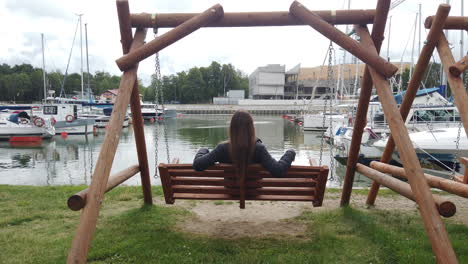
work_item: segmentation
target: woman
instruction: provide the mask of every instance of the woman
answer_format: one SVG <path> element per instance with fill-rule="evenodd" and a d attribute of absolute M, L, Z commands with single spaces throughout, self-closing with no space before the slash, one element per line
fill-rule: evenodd
<path fill-rule="evenodd" d="M 259 139 L 256 139 L 252 116 L 247 112 L 243 111 L 236 111 L 232 117 L 229 130 L 229 141 L 218 144 L 216 148 L 211 152 L 205 148 L 200 149 L 196 155 L 193 164 L 193 168 L 198 171 L 202 171 L 206 169 L 217 162 L 224 163 L 232 163 L 237 170 L 237 174 L 241 176 L 241 180 L 244 181 L 248 165 L 252 163 L 259 163 L 275 177 L 281 177 L 286 173 L 296 155 L 294 150 L 287 150 L 278 162 L 270 156 L 266 148 Z"/>

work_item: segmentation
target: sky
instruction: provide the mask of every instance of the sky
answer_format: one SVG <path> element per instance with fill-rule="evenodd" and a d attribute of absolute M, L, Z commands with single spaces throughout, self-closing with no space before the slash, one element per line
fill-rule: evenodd
<path fill-rule="evenodd" d="M 118 75 L 122 74 L 114 62 L 122 55 L 115 0 L 0 0 L 0 33 L 2 37 L 0 44 L 0 62 L 12 65 L 26 63 L 42 68 L 41 33 L 45 36 L 45 63 L 47 72 L 58 70 L 65 72 L 77 24 L 77 14 L 83 14 L 83 56 L 86 60 L 84 27 L 87 23 L 90 72 L 103 71 Z M 330 41 L 308 26 L 289 27 L 207 28 L 200 29 L 159 52 L 162 75 L 169 75 L 195 67 L 208 66 L 213 60 L 223 64 L 231 63 L 246 74 L 250 74 L 258 67 L 270 64 L 283 64 L 289 69 L 300 63 L 302 67 L 321 66 Z M 224 12 L 287 11 L 293 0 L 129 0 L 130 13 L 185 13 L 202 12 L 217 3 L 223 6 Z M 418 51 L 418 29 L 413 50 L 413 32 L 419 4 L 422 3 L 422 24 L 427 16 L 435 14 L 438 5 L 448 1 L 434 0 L 407 0 L 389 12 L 392 18 L 389 53 L 392 62 L 411 61 L 411 52 L 416 62 Z M 330 0 L 326 1 L 302 0 L 301 3 L 312 10 L 347 9 L 349 0 Z M 151 74 L 154 73 L 154 55 L 140 63 L 139 77 L 146 86 L 150 83 Z M 80 72 L 80 35 L 78 30 L 72 53 L 69 73 Z M 453 46 L 455 60 L 460 59 L 460 31 L 449 31 L 449 41 Z M 351 9 L 375 9 L 376 0 L 351 0 Z M 453 0 L 450 15 L 461 16 L 461 0 Z M 344 57 L 342 51 L 335 45 L 336 54 L 334 58 L 334 63 L 340 63 Z M 388 23 L 387 22 L 386 39 L 382 48 L 382 56 L 387 57 Z M 154 39 L 153 32 L 149 29 L 146 41 Z M 422 27 L 421 38 L 423 42 L 428 31 Z M 158 34 L 162 34 L 170 29 L 160 29 Z M 341 30 L 345 31 L 345 26 L 339 26 Z M 352 57 L 348 53 L 347 62 Z M 84 61 L 84 71 L 86 71 L 86 61 Z M 464 13 L 468 14 L 466 4 Z M 438 62 L 438 56 L 433 57 Z M 467 42 L 464 49 L 468 48 Z"/>

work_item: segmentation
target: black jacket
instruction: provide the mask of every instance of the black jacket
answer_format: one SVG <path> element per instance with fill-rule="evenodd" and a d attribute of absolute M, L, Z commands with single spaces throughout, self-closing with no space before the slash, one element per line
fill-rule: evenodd
<path fill-rule="evenodd" d="M 271 157 L 266 148 L 259 139 L 257 140 L 256 145 L 253 163 L 259 163 L 275 177 L 280 177 L 284 175 L 287 171 L 295 157 L 296 154 L 294 150 L 287 150 L 280 160 L 278 161 Z M 198 151 L 195 157 L 193 164 L 193 168 L 198 171 L 202 171 L 213 165 L 217 162 L 224 163 L 232 163 L 230 156 L 228 143 L 220 143 L 211 153 L 207 148 L 203 148 Z"/>

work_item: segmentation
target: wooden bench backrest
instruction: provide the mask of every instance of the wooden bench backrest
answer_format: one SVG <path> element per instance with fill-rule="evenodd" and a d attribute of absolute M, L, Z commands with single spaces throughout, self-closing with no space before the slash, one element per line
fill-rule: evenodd
<path fill-rule="evenodd" d="M 241 206 L 243 203 L 240 196 L 240 186 L 238 177 L 236 176 L 234 167 L 230 164 L 218 164 L 210 167 L 204 171 L 196 171 L 192 168 L 192 164 L 164 164 L 160 163 L 159 168 L 166 203 L 171 204 L 177 199 L 223 200 L 241 200 Z M 249 166 L 245 184 L 245 200 L 254 200 L 291 201 L 311 201 L 314 206 L 321 206 L 328 176 L 328 167 L 324 166 L 320 167 L 316 166 L 291 166 L 285 176 L 280 178 L 274 177 L 259 164 L 254 164 Z"/>

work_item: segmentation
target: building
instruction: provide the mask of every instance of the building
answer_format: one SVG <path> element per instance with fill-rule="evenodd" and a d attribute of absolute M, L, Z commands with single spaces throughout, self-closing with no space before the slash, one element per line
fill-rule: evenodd
<path fill-rule="evenodd" d="M 299 64 L 287 71 L 284 66 L 277 64 L 272 64 L 262 67 L 257 68 L 249 77 L 249 98 L 254 99 L 325 99 L 335 95 L 341 98 L 350 98 L 358 96 L 364 72 L 365 63 L 359 63 L 357 64 L 343 64 L 330 66 L 330 79 L 329 77 L 328 66 L 308 67 L 303 67 Z M 410 63 L 401 63 L 400 68 L 405 69 L 410 67 Z"/>
<path fill-rule="evenodd" d="M 213 104 L 228 104 L 237 105 L 239 101 L 240 100 L 245 99 L 245 91 L 243 90 L 229 90 L 227 93 L 227 97 L 213 97 Z"/>
<path fill-rule="evenodd" d="M 107 101 L 105 102 L 110 102 L 114 103 L 118 94 L 118 89 L 110 89 L 112 90 L 107 90 L 100 95 L 100 99 L 103 100 Z"/>
<path fill-rule="evenodd" d="M 262 67 L 257 68 L 249 77 L 249 99 L 282 99 L 284 96 L 285 74 L 285 65 L 275 64 L 269 64 L 269 65 Z"/>

